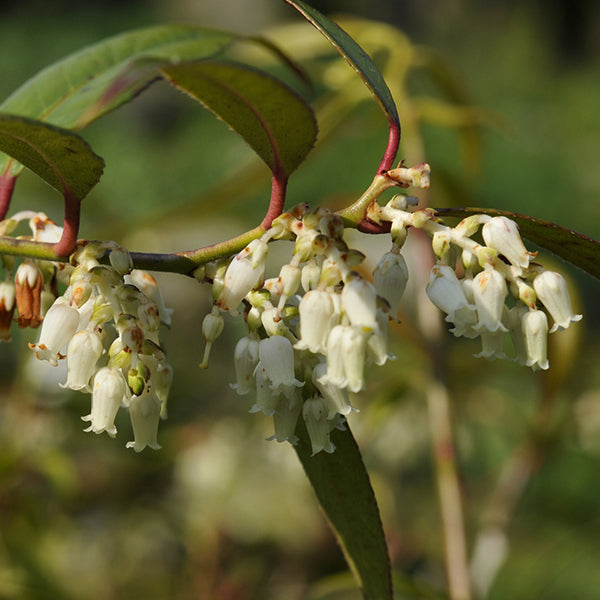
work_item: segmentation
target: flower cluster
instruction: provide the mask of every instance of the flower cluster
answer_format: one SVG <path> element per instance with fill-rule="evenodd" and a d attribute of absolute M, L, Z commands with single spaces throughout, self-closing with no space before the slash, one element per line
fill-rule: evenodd
<path fill-rule="evenodd" d="M 343 428 L 346 416 L 353 410 L 349 395 L 365 388 L 364 373 L 366 364 L 382 365 L 392 356 L 388 353 L 387 334 L 388 322 L 395 319 L 408 278 L 408 267 L 401 253 L 409 227 L 418 227 L 430 235 L 437 261 L 431 272 L 426 294 L 443 311 L 454 335 L 481 339 L 483 349 L 476 356 L 488 359 L 509 358 L 503 348 L 509 335 L 518 363 L 537 369 L 547 369 L 547 335 L 582 318 L 573 314 L 564 277 L 531 261 L 536 255 L 526 250 L 515 223 L 507 218 L 478 215 L 462 220 L 454 229 L 443 224 L 431 210 L 411 210 L 417 199 L 398 194 L 384 206 L 373 203 L 367 216 L 376 223 L 389 223 L 393 246 L 376 264 L 371 280 L 364 275 L 360 266 L 365 256 L 345 243 L 342 218 L 324 209 L 309 210 L 301 205 L 275 220 L 271 229 L 224 264 L 212 264 L 202 271 L 202 278 L 212 281 L 215 304 L 202 325 L 207 347 L 201 367 L 206 367 L 211 346 L 223 329 L 222 312 L 244 313 L 248 332 L 236 345 L 234 356 L 236 381 L 232 386 L 239 395 L 254 394 L 255 401 L 249 410 L 273 417 L 275 432 L 271 439 L 296 443 L 296 422 L 302 417 L 310 438 L 313 453 L 335 450 L 329 435 L 334 428 Z M 285 239 L 294 241 L 293 256 L 275 278 L 264 278 L 270 240 Z M 483 242 L 472 239 L 480 231 Z M 554 320 L 549 328 L 547 314 Z"/>
<path fill-rule="evenodd" d="M 147 447 L 158 449 L 157 432 L 160 417 L 166 418 L 166 403 L 172 376 L 172 370 L 159 343 L 158 334 L 161 323 L 169 324 L 170 314 L 164 307 L 155 279 L 145 271 L 133 270 L 129 253 L 113 243 L 88 244 L 71 258 L 77 266 L 66 269 L 62 275 L 69 278 L 64 294 L 56 296 L 47 311 L 40 309 L 44 279 L 37 264 L 31 261 L 22 262 L 17 271 L 15 288 L 26 310 L 19 309 L 19 325 L 41 326 L 39 341 L 30 345 L 37 358 L 53 365 L 66 358 L 67 364 L 67 379 L 62 387 L 92 394 L 90 415 L 81 418 L 90 425 L 84 430 L 116 437 L 115 419 L 120 407 L 128 409 L 134 436 L 127 446 L 138 452 Z M 110 265 L 101 264 L 99 259 L 107 253 Z"/>
<path fill-rule="evenodd" d="M 583 317 L 573 313 L 565 279 L 559 273 L 547 270 L 533 261 L 536 255 L 525 248 L 516 223 L 507 217 L 478 214 L 465 218 L 454 229 L 444 225 L 427 210 L 409 213 L 392 202 L 379 211 L 379 218 L 386 218 L 392 221 L 392 231 L 411 225 L 421 228 L 432 237 L 432 245 L 437 261 L 431 270 L 426 290 L 429 298 L 446 315 L 445 320 L 454 326 L 449 330 L 457 337 L 480 338 L 483 349 L 475 356 L 492 360 L 498 358 L 514 360 L 535 370 L 548 368 L 547 347 L 547 334 L 563 329 Z M 505 352 L 506 339 L 512 342 L 514 357 L 510 358 Z M 472 238 L 480 232 L 483 244 Z M 549 328 L 548 315 L 553 321 Z"/>
<path fill-rule="evenodd" d="M 237 342 L 234 354 L 236 381 L 233 385 L 238 394 L 255 393 L 255 401 L 250 410 L 273 417 L 275 432 L 271 439 L 296 443 L 296 424 L 301 415 L 310 437 L 313 453 L 334 451 L 329 433 L 335 428 L 343 428 L 345 418 L 353 409 L 349 395 L 363 390 L 365 366 L 370 363 L 382 365 L 390 358 L 387 349 L 387 323 L 396 310 L 409 273 L 401 256 L 395 249 L 385 256 L 376 268 L 374 284 L 357 270 L 365 257 L 361 252 L 348 247 L 343 238 L 344 226 L 340 217 L 324 209 L 309 210 L 301 206 L 277 219 L 263 237 L 252 242 L 225 266 L 215 265 L 211 272 L 204 273 L 213 281 L 215 304 L 212 312 L 206 317 L 203 329 L 209 346 L 216 336 L 205 333 L 222 331 L 222 310 L 236 313 L 242 306 L 248 328 L 248 334 Z M 277 277 L 265 279 L 265 264 L 270 239 L 294 239 L 292 260 L 282 266 Z"/>

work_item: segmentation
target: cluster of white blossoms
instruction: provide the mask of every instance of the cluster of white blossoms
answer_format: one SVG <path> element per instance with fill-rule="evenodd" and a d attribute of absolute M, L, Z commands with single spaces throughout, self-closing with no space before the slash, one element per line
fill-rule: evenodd
<path fill-rule="evenodd" d="M 477 215 L 464 219 L 454 229 L 443 224 L 430 209 L 411 211 L 416 199 L 398 194 L 385 207 L 374 203 L 367 214 L 376 223 L 389 223 L 393 246 L 376 264 L 371 280 L 359 270 L 365 256 L 345 244 L 343 218 L 325 209 L 309 210 L 301 205 L 275 220 L 270 230 L 250 244 L 227 263 L 207 265 L 198 276 L 213 283 L 214 306 L 203 322 L 206 350 L 202 366 L 206 367 L 211 346 L 223 329 L 223 311 L 244 313 L 248 334 L 237 342 L 234 354 L 236 381 L 232 386 L 239 395 L 253 394 L 254 403 L 249 410 L 273 417 L 274 433 L 270 439 L 297 443 L 296 424 L 302 417 L 314 452 L 335 450 L 329 434 L 336 428 L 343 428 L 346 416 L 353 410 L 349 395 L 365 389 L 364 370 L 369 363 L 383 365 L 390 357 L 387 341 L 388 322 L 395 319 L 408 279 L 407 265 L 401 252 L 409 227 L 418 227 L 430 235 L 437 262 L 432 269 L 426 292 L 433 303 L 443 311 L 454 335 L 482 339 L 482 351 L 475 356 L 491 359 L 508 357 L 503 348 L 509 334 L 518 363 L 537 369 L 547 369 L 547 335 L 582 318 L 573 314 L 564 277 L 532 262 L 536 254 L 526 251 L 515 223 L 508 218 Z M 277 278 L 264 278 L 270 239 L 294 240 L 293 258 L 281 267 Z M 471 239 L 481 228 L 482 243 Z M 547 314 L 554 320 L 549 329 Z"/>
<path fill-rule="evenodd" d="M 353 409 L 349 395 L 365 388 L 364 371 L 368 363 L 383 365 L 390 356 L 387 349 L 388 321 L 395 313 L 409 274 L 402 256 L 394 249 L 383 257 L 376 269 L 373 284 L 356 270 L 365 257 L 361 252 L 348 247 L 343 238 L 344 226 L 341 217 L 325 209 L 309 210 L 305 207 L 299 207 L 275 220 L 271 229 L 262 237 L 253 241 L 225 266 L 214 265 L 205 271 L 204 276 L 213 280 L 214 309 L 205 319 L 203 329 L 209 348 L 223 328 L 222 310 L 237 313 L 243 306 L 248 332 L 236 345 L 234 355 L 236 382 L 232 385 L 239 395 L 255 394 L 251 412 L 261 412 L 273 418 L 275 431 L 271 439 L 296 443 L 296 424 L 301 416 L 309 435 L 313 452 L 333 452 L 335 447 L 330 438 L 332 429 L 344 427 L 345 418 Z M 289 239 L 295 241 L 293 255 L 289 263 L 282 266 L 277 277 L 265 279 L 265 264 L 270 239 Z"/>
<path fill-rule="evenodd" d="M 91 394 L 91 413 L 81 418 L 90 425 L 84 430 L 116 437 L 115 419 L 120 407 L 128 410 L 135 440 L 125 444 L 138 452 L 147 447 L 158 449 L 157 432 L 160 418 L 166 418 L 166 403 L 172 377 L 172 370 L 160 345 L 158 335 L 161 324 L 170 324 L 170 311 L 165 308 L 155 278 L 142 270 L 133 270 L 130 254 L 112 242 L 91 243 L 76 251 L 72 258 L 73 266 L 44 261 L 26 260 L 17 267 L 13 285 L 10 280 L 4 281 L 0 297 L 0 315 L 7 325 L 3 339 L 10 339 L 10 323 L 15 306 L 18 312 L 17 323 L 23 327 L 41 327 L 38 343 L 29 344 L 37 358 L 53 365 L 66 358 L 67 366 L 67 381 L 61 386 Z M 19 213 L 19 219 L 29 218 L 35 240 L 55 242 L 60 238 L 61 229 L 40 213 Z M 56 291 L 59 282 L 67 287 L 59 296 Z M 101 264 L 100 259 L 107 254 L 110 265 Z"/>
<path fill-rule="evenodd" d="M 548 334 L 567 328 L 571 322 L 578 321 L 583 317 L 573 312 L 566 282 L 561 274 L 544 269 L 540 264 L 532 262 L 536 255 L 526 249 L 519 233 L 517 224 L 507 217 L 478 214 L 465 218 L 452 229 L 434 218 L 432 211 L 425 210 L 408 213 L 396 200 L 378 210 L 379 218 L 392 221 L 392 231 L 411 225 L 422 228 L 432 237 L 432 245 L 437 261 L 431 270 L 426 290 L 429 298 L 446 315 L 445 320 L 454 326 L 449 330 L 457 337 L 480 338 L 483 349 L 475 356 L 492 360 L 498 358 L 512 360 L 534 369 L 548 369 L 547 346 Z M 513 357 L 507 356 L 505 346 L 512 346 Z M 479 233 L 483 243 L 472 238 Z M 550 328 L 548 316 L 553 320 Z"/>

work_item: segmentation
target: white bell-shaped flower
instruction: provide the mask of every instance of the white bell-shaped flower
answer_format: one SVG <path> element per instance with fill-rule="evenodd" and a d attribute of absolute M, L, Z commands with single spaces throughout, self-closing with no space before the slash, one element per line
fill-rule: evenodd
<path fill-rule="evenodd" d="M 497 271 L 493 269 L 486 269 L 478 274 L 474 279 L 473 286 L 473 293 L 478 316 L 478 322 L 475 328 L 478 332 L 487 331 L 485 332 L 508 331 L 502 322 L 502 317 L 504 306 L 504 300 L 508 292 L 504 277 Z"/>
<path fill-rule="evenodd" d="M 236 389 L 237 394 L 244 395 L 254 390 L 256 385 L 254 372 L 259 361 L 258 353 L 260 340 L 256 335 L 251 335 L 242 338 L 238 341 L 234 350 L 234 364 L 236 376 L 236 383 L 231 385 L 232 389 Z"/>
<path fill-rule="evenodd" d="M 517 302 L 508 312 L 507 320 L 506 320 L 510 335 L 516 355 L 514 360 L 523 366 L 527 366 L 528 355 L 525 343 L 525 339 L 523 329 L 523 316 L 528 313 L 530 309 L 522 302 Z"/>
<path fill-rule="evenodd" d="M 504 216 L 498 216 L 492 218 L 483 225 L 482 230 L 482 235 L 487 246 L 497 251 L 505 257 L 513 266 L 517 267 L 518 275 L 529 266 L 530 258 L 536 254 L 528 252 L 523 243 L 516 222 Z"/>
<path fill-rule="evenodd" d="M 399 309 L 400 303 L 408 281 L 408 268 L 404 257 L 398 252 L 389 252 L 384 254 L 377 264 L 373 272 L 373 281 L 377 294 L 386 299 L 390 306 L 392 316 L 395 317 Z"/>
<path fill-rule="evenodd" d="M 245 296 L 258 285 L 264 274 L 265 261 L 268 248 L 266 241 L 258 239 L 252 241 L 248 246 L 234 257 L 227 268 L 224 277 L 223 288 L 217 301 L 218 306 L 224 310 L 235 311 Z"/>
<path fill-rule="evenodd" d="M 152 275 L 145 271 L 137 269 L 135 269 L 125 276 L 125 281 L 134 285 L 144 294 L 158 306 L 161 322 L 168 327 L 171 323 L 171 317 L 173 310 L 166 307 L 163 300 L 157 281 Z"/>
<path fill-rule="evenodd" d="M 296 425 L 302 409 L 302 398 L 301 394 L 298 390 L 294 395 L 289 398 L 283 398 L 279 403 L 275 412 L 273 413 L 274 435 L 268 438 L 268 440 L 275 440 L 279 442 L 287 441 L 293 445 L 297 443 L 298 439 L 295 433 Z"/>
<path fill-rule="evenodd" d="M 256 400 L 255 404 L 249 410 L 250 413 L 262 412 L 266 416 L 273 416 L 281 400 L 281 391 L 271 389 L 270 381 L 267 375 L 267 370 L 263 364 L 259 361 L 255 370 L 255 378 Z"/>
<path fill-rule="evenodd" d="M 352 392 L 356 393 L 362 390 L 365 384 L 364 379 L 364 370 L 366 350 L 367 336 L 361 331 L 354 327 L 350 327 L 345 329 L 342 348 L 343 353 L 344 371 L 348 389 Z"/>
<path fill-rule="evenodd" d="M 140 452 L 147 447 L 157 450 L 161 448 L 157 441 L 158 427 L 160 419 L 161 407 L 161 402 L 155 393 L 147 389 L 139 396 L 132 396 L 128 407 L 134 436 L 134 440 L 126 444 L 126 448 L 133 448 L 136 452 Z"/>
<path fill-rule="evenodd" d="M 463 288 L 453 269 L 447 265 L 438 264 L 432 267 L 428 283 L 426 287 L 426 293 L 433 304 L 447 315 L 446 322 L 456 325 L 451 331 L 456 336 L 476 337 L 472 332 L 474 326 L 477 322 L 477 314 L 476 307 L 468 301 Z"/>
<path fill-rule="evenodd" d="M 321 451 L 332 453 L 335 449 L 335 445 L 330 441 L 331 422 L 327 417 L 328 411 L 324 401 L 319 396 L 313 398 L 305 401 L 301 411 L 304 419 L 311 443 L 312 451 L 313 456 Z"/>
<path fill-rule="evenodd" d="M 482 350 L 473 356 L 480 358 L 484 358 L 490 361 L 497 359 L 508 359 L 508 357 L 504 351 L 504 345 L 506 334 L 504 331 L 498 330 L 494 332 L 481 331 L 480 337 L 482 344 Z"/>
<path fill-rule="evenodd" d="M 87 330 L 83 330 L 76 333 L 71 339 L 67 348 L 67 382 L 59 385 L 75 390 L 81 390 L 90 391 L 89 382 L 95 371 L 97 362 L 104 350 L 101 338 L 97 333 Z"/>
<path fill-rule="evenodd" d="M 332 328 L 327 339 L 327 349 L 326 353 L 327 363 L 327 367 L 326 374 L 320 378 L 335 387 L 345 388 L 347 384 L 344 365 L 344 342 L 345 332 L 352 326 L 339 324 Z"/>
<path fill-rule="evenodd" d="M 261 340 L 259 344 L 259 360 L 265 370 L 265 374 L 270 382 L 270 386 L 273 391 L 279 391 L 285 394 L 291 393 L 290 388 L 303 386 L 304 384 L 295 378 L 294 365 L 294 355 L 293 348 L 290 341 L 282 336 L 276 335 L 269 338 Z"/>
<path fill-rule="evenodd" d="M 117 430 L 114 424 L 115 418 L 120 407 L 126 396 L 126 383 L 120 371 L 107 367 L 103 367 L 94 375 L 92 390 L 91 413 L 81 419 L 84 421 L 90 422 L 90 426 L 83 431 L 99 434 L 105 431 L 112 437 L 116 436 Z"/>
<path fill-rule="evenodd" d="M 47 360 L 51 365 L 56 365 L 59 359 L 64 357 L 59 354 L 62 348 L 67 345 L 71 338 L 76 332 L 79 326 L 80 316 L 77 310 L 69 305 L 68 301 L 59 296 L 46 314 L 43 321 L 39 340 L 37 344 L 29 344 L 29 347 L 35 350 L 36 357 L 41 360 Z"/>
<path fill-rule="evenodd" d="M 322 396 L 328 411 L 327 418 L 332 419 L 338 413 L 345 416 L 354 410 L 350 403 L 348 391 L 338 386 L 332 384 L 327 377 L 327 363 L 321 362 L 313 368 L 312 377 L 312 381 L 318 389 Z"/>
<path fill-rule="evenodd" d="M 377 293 L 374 286 L 359 275 L 350 274 L 346 281 L 341 293 L 342 309 L 352 325 L 366 332 L 371 332 L 377 329 Z"/>
<path fill-rule="evenodd" d="M 562 275 L 556 272 L 548 271 L 544 271 L 534 279 L 533 284 L 536 294 L 554 321 L 550 333 L 567 328 L 571 322 L 579 321 L 583 316 L 579 314 L 573 314 L 569 295 L 566 282 Z"/>
<path fill-rule="evenodd" d="M 527 356 L 526 366 L 532 367 L 533 370 L 544 369 L 549 369 L 549 364 L 547 358 L 547 344 L 548 324 L 546 314 L 540 310 L 529 310 L 522 318 L 522 324 Z"/>
<path fill-rule="evenodd" d="M 300 319 L 300 339 L 295 345 L 295 349 L 307 349 L 313 353 L 325 353 L 328 334 L 333 324 L 335 313 L 335 307 L 331 293 L 323 290 L 309 290 L 302 298 L 298 307 Z"/>

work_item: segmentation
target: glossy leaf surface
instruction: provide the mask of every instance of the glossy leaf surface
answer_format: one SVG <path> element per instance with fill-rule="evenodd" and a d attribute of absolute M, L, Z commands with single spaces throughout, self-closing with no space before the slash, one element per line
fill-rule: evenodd
<path fill-rule="evenodd" d="M 65 128 L 80 129 L 108 112 L 129 101 L 159 76 L 158 67 L 170 62 L 203 58 L 218 54 L 238 36 L 220 31 L 190 26 L 157 26 L 129 32 L 113 37 L 75 53 L 43 70 L 20 87 L 0 105 L 0 112 L 24 116 L 43 121 Z M 5 156 L 0 156 L 0 173 L 17 174 L 21 167 Z"/>
<path fill-rule="evenodd" d="M 297 10 L 322 33 L 347 61 L 362 79 L 375 98 L 390 122 L 399 128 L 399 119 L 396 106 L 390 91 L 380 71 L 368 55 L 342 28 L 327 17 L 301 0 L 284 0 Z"/>
<path fill-rule="evenodd" d="M 289 87 L 267 74 L 239 64 L 227 62 L 204 61 L 199 63 L 191 63 L 164 67 L 163 72 L 171 83 L 200 102 L 224 121 L 246 141 L 275 174 L 287 176 L 297 168 L 314 145 L 317 133 L 317 126 L 312 109 Z"/>
<path fill-rule="evenodd" d="M 390 563 L 384 534 L 377 504 L 359 449 L 349 428 L 343 431 L 335 429 L 331 434 L 331 439 L 337 448 L 330 454 L 322 452 L 312 456 L 310 442 L 303 422 L 301 419 L 296 432 L 300 439 L 295 449 L 323 510 L 341 546 L 347 561 L 366 600 L 391 600 L 393 596 Z"/>
<path fill-rule="evenodd" d="M 0 115 L 0 150 L 15 159 L 38 175 L 54 188 L 66 197 L 82 200 L 96 184 L 102 174 L 105 162 L 92 151 L 89 145 L 77 134 L 42 122 L 14 115 Z"/>
<path fill-rule="evenodd" d="M 513 220 L 518 224 L 521 235 L 539 246 L 544 248 L 585 271 L 600 280 L 600 242 L 584 235 L 560 226 L 552 222 L 501 210 L 476 208 L 451 208 L 449 209 L 437 209 L 437 213 L 443 217 L 448 216 L 464 218 L 474 214 L 487 214 L 493 216 L 505 216 Z"/>

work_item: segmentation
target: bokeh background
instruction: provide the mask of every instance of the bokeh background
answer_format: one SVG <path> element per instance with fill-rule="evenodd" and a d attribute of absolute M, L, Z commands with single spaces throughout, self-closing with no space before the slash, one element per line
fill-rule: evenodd
<path fill-rule="evenodd" d="M 231 391 L 233 346 L 244 328 L 232 318 L 215 346 L 209 371 L 198 370 L 203 348 L 200 322 L 211 306 L 210 290 L 179 276 L 160 275 L 163 296 L 176 313 L 163 341 L 176 372 L 167 420 L 159 432 L 162 451 L 137 454 L 124 448 L 130 434 L 126 415 L 119 415 L 117 440 L 83 433 L 79 417 L 88 412 L 89 397 L 60 390 L 65 372 L 34 365 L 26 345 L 37 333 L 15 330 L 13 342 L 0 346 L 0 599 L 145 599 L 275 600 L 359 598 L 291 447 L 264 440 L 272 433 L 268 418 L 248 414 L 249 402 Z M 394 325 L 391 346 L 398 359 L 372 371 L 368 389 L 353 401 L 362 410 L 350 419 L 378 494 L 396 576 L 398 598 L 444 598 L 445 585 L 444 549 L 428 405 L 423 385 L 432 372 L 432 344 L 441 352 L 451 409 L 465 517 L 465 532 L 480 598 L 597 598 L 600 583 L 600 373 L 598 368 L 599 282 L 550 256 L 542 261 L 566 274 L 583 321 L 552 338 L 550 374 L 533 373 L 514 364 L 476 360 L 477 342 L 437 334 L 438 320 L 416 284 L 408 290 L 401 325 Z M 425 159 L 432 165 L 432 187 L 420 200 L 432 206 L 483 206 L 530 214 L 600 239 L 600 8 L 594 1 L 327 1 L 313 0 L 312 5 L 329 14 L 354 14 L 340 20 L 380 65 L 396 98 L 403 127 L 401 154 L 410 164 Z M 346 63 L 294 11 L 278 0 L 25 1 L 0 3 L 1 98 L 39 70 L 74 50 L 125 30 L 165 22 L 186 22 L 267 35 L 295 57 L 316 83 L 309 95 L 320 118 L 321 134 L 316 148 L 290 182 L 289 205 L 301 201 L 341 208 L 368 186 L 387 142 L 385 119 Z M 200 107 L 159 82 L 132 103 L 92 125 L 82 133 L 108 164 L 101 182 L 83 204 L 82 235 L 90 239 L 113 239 L 132 250 L 165 252 L 199 247 L 242 232 L 261 220 L 268 199 L 269 175 L 234 134 Z M 27 172 L 17 183 L 13 209 L 41 210 L 60 222 L 61 198 Z M 388 240 L 351 237 L 372 261 L 387 248 Z M 412 249 L 411 278 L 418 283 L 428 258 L 416 243 Z M 249 52 L 242 58 L 274 70 L 267 56 Z"/>

